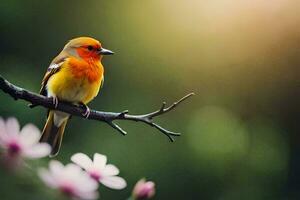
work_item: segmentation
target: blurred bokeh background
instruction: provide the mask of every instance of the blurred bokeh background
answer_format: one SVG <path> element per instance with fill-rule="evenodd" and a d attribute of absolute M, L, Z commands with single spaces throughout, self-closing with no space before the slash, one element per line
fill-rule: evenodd
<path fill-rule="evenodd" d="M 60 154 L 55 158 L 67 164 L 71 155 L 76 152 L 83 152 L 91 155 L 95 152 L 106 154 L 110 162 L 120 168 L 121 174 L 128 182 L 128 187 L 121 191 L 115 191 L 100 187 L 101 199 L 124 199 L 129 196 L 134 183 L 144 176 L 157 184 L 157 193 L 154 199 L 214 199 L 219 200 L 252 199 L 300 199 L 300 139 L 299 135 L 300 107 L 300 17 L 299 12 L 300 2 L 296 0 L 214 0 L 210 1 L 196 0 L 154 0 L 150 1 L 130 0 L 118 0 L 56 1 L 12 0 L 0 2 L 0 74 L 17 85 L 38 92 L 41 80 L 50 62 L 58 53 L 69 39 L 79 36 L 90 36 L 99 39 L 105 47 L 116 52 L 115 56 L 104 58 L 105 72 L 105 84 L 100 94 L 89 106 L 95 109 L 109 111 L 121 111 L 127 109 L 132 113 L 144 113 L 158 109 L 162 101 L 170 103 L 188 93 L 194 91 L 196 95 L 169 114 L 159 117 L 156 121 L 165 127 L 183 133 L 174 143 L 170 143 L 166 137 L 156 130 L 141 123 L 119 121 L 119 123 L 129 134 L 125 137 L 103 123 L 74 117 L 68 125 Z M 35 187 L 1 171 L 0 190 L 1 199 L 52 199 L 45 191 L 49 190 L 35 177 L 26 180 L 35 182 Z M 41 130 L 44 124 L 46 112 L 44 108 L 29 109 L 24 101 L 15 101 L 0 91 L 0 115 L 4 117 L 16 116 L 23 125 L 30 122 L 36 124 Z M 44 159 L 40 165 L 45 166 L 49 159 Z"/>

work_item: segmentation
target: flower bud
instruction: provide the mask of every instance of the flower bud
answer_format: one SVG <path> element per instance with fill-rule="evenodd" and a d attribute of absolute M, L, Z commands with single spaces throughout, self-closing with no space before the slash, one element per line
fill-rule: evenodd
<path fill-rule="evenodd" d="M 155 186 L 154 182 L 150 181 L 146 181 L 145 179 L 140 179 L 136 184 L 133 190 L 133 191 L 132 195 L 135 200 L 140 200 L 149 199 L 154 196 L 155 192 Z"/>

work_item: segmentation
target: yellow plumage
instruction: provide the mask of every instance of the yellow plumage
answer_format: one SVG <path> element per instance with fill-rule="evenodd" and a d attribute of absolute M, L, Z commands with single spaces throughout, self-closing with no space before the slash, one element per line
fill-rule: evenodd
<path fill-rule="evenodd" d="M 61 70 L 55 74 L 50 77 L 47 84 L 48 96 L 55 96 L 59 99 L 66 101 L 77 103 L 81 102 L 85 104 L 89 103 L 98 93 L 103 79 L 103 67 L 99 61 L 97 68 L 98 74 L 97 73 L 98 78 L 94 81 L 89 81 L 88 76 L 89 78 L 88 69 L 85 75 L 76 76 L 76 72 L 74 72 L 73 66 L 68 63 L 70 62 L 66 61 L 61 67 Z"/>

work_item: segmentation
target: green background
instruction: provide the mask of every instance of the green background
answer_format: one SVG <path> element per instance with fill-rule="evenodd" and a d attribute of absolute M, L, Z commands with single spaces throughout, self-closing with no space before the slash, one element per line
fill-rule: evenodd
<path fill-rule="evenodd" d="M 70 161 L 70 156 L 78 151 L 92 155 L 95 151 L 108 156 L 108 162 L 120 167 L 121 175 L 128 181 L 128 187 L 120 191 L 114 191 L 100 186 L 101 199 L 124 199 L 130 195 L 132 187 L 138 179 L 145 177 L 155 182 L 157 191 L 155 199 L 214 199 L 218 200 L 253 199 L 300 199 L 299 119 L 300 59 L 300 31 L 299 2 L 291 0 L 276 0 L 272 1 L 254 0 L 225 0 L 213 1 L 191 0 L 154 0 L 150 1 L 130 0 L 123 1 L 119 0 L 55 1 L 12 0 L 0 2 L 0 74 L 10 81 L 27 89 L 38 92 L 41 80 L 50 62 L 58 53 L 69 39 L 80 36 L 89 36 L 99 39 L 104 47 L 115 51 L 115 55 L 104 58 L 103 63 L 105 67 L 105 84 L 100 93 L 89 106 L 94 109 L 106 111 L 122 111 L 127 109 L 133 114 L 145 113 L 158 109 L 163 101 L 170 103 L 190 92 L 195 91 L 196 95 L 170 113 L 159 117 L 155 121 L 167 128 L 183 134 L 171 144 L 166 137 L 155 129 L 140 123 L 121 121 L 117 123 L 129 133 L 124 137 L 104 123 L 73 117 L 68 124 L 60 154 L 55 158 L 66 164 Z M 0 199 L 54 199 L 53 194 L 35 175 L 34 171 L 16 175 L 7 173 L 1 169 L 0 186 Z M 42 129 L 45 122 L 46 110 L 40 106 L 30 110 L 24 101 L 16 101 L 0 91 L 0 115 L 5 118 L 12 116 L 18 117 L 20 124 L 33 123 Z M 49 158 L 32 163 L 36 166 L 46 166 Z"/>

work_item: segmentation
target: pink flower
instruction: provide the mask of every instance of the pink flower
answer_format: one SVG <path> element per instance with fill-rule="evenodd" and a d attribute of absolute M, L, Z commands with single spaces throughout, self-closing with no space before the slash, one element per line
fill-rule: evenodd
<path fill-rule="evenodd" d="M 44 143 L 39 143 L 39 139 L 41 134 L 38 128 L 32 124 L 28 124 L 23 127 L 20 132 L 20 127 L 18 122 L 16 118 L 10 118 L 5 121 L 0 117 L 0 147 L 4 153 L 4 157 L 8 160 L 18 160 L 21 158 L 28 158 L 32 159 L 44 157 L 50 154 L 51 148 L 48 144 Z"/>
<path fill-rule="evenodd" d="M 115 166 L 111 164 L 106 164 L 107 160 L 107 156 L 96 153 L 94 154 L 93 161 L 86 155 L 82 153 L 75 153 L 71 158 L 71 160 L 79 166 L 86 170 L 89 175 L 95 180 L 110 188 L 115 189 L 122 189 L 126 187 L 126 181 L 122 178 L 115 175 L 119 175 L 119 169 Z"/>
<path fill-rule="evenodd" d="M 58 190 L 66 196 L 73 199 L 81 199 L 90 200 L 97 199 L 99 195 L 97 191 L 98 187 L 98 183 L 94 180 L 84 171 L 78 166 L 71 163 L 65 166 L 60 162 L 55 160 L 51 160 L 49 164 L 49 170 L 43 168 L 38 170 L 38 174 L 45 184 L 51 188 Z"/>
<path fill-rule="evenodd" d="M 133 190 L 133 192 L 132 194 L 134 199 L 137 200 L 149 199 L 153 197 L 155 193 L 155 186 L 154 182 L 150 181 L 145 182 L 147 181 L 144 179 L 140 179 L 136 184 Z"/>

